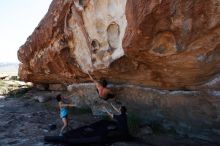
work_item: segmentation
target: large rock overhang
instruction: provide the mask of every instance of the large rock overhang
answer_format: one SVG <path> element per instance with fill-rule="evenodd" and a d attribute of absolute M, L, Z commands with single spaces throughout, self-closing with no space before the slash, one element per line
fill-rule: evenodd
<path fill-rule="evenodd" d="M 220 62 L 219 56 L 220 44 L 220 8 L 218 7 L 219 1 L 211 1 L 202 0 L 198 2 L 191 1 L 161 0 L 61 0 L 54 0 L 51 5 L 47 13 L 33 33 L 21 47 L 18 52 L 18 57 L 21 62 L 19 70 L 19 75 L 22 80 L 29 81 L 36 83 L 70 83 L 85 82 L 89 79 L 86 73 L 89 71 L 97 78 L 105 77 L 107 79 L 115 82 L 145 85 L 151 87 L 167 89 L 177 89 L 196 88 L 212 79 L 218 75 L 220 70 L 219 66 Z"/>

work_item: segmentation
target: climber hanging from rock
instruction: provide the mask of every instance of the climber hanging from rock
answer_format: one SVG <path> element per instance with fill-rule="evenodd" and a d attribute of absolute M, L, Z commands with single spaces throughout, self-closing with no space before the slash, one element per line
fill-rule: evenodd
<path fill-rule="evenodd" d="M 114 98 L 115 96 L 112 91 L 108 88 L 107 89 L 107 84 L 108 84 L 106 80 L 97 81 L 95 80 L 94 79 L 90 74 L 88 71 L 88 74 L 91 80 L 95 83 L 97 90 L 98 93 L 100 98 L 106 100 L 111 99 L 109 98 Z"/>

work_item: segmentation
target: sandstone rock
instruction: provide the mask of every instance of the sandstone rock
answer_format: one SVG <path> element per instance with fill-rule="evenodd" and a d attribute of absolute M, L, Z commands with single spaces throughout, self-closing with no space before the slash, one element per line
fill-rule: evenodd
<path fill-rule="evenodd" d="M 18 77 L 16 76 L 8 76 L 4 78 L 5 81 L 16 80 L 18 80 Z"/>
<path fill-rule="evenodd" d="M 37 83 L 46 83 L 57 84 L 85 82 L 90 78 L 85 74 L 89 71 L 98 79 L 103 77 L 115 82 L 146 85 L 152 87 L 167 89 L 187 89 L 192 88 L 197 89 L 197 87 L 206 83 L 215 77 L 220 71 L 219 65 L 220 63 L 219 55 L 220 39 L 220 1 L 208 1 L 204 0 L 196 1 L 156 0 L 69 0 L 54 0 L 51 5 L 48 12 L 43 19 L 23 46 L 21 46 L 18 52 L 18 57 L 21 63 L 19 69 L 19 75 L 22 80 Z"/>
<path fill-rule="evenodd" d="M 9 91 L 9 88 L 7 87 L 1 87 L 0 90 L 0 95 L 7 95 Z"/>
<path fill-rule="evenodd" d="M 201 133 L 205 133 L 211 128 L 219 130 L 219 126 L 217 126 L 220 120 L 220 95 L 214 94 L 205 93 L 198 91 L 179 91 L 159 90 L 147 88 L 139 86 L 129 85 L 126 84 L 122 85 L 114 85 L 111 87 L 116 95 L 116 101 L 104 101 L 99 99 L 94 84 L 73 84 L 68 87 L 69 90 L 69 94 L 73 94 L 72 99 L 71 97 L 73 103 L 79 104 L 82 106 L 90 106 L 94 115 L 106 115 L 101 106 L 106 106 L 110 111 L 114 111 L 111 107 L 110 103 L 113 103 L 114 105 L 119 107 L 118 101 L 121 105 L 125 105 L 128 110 L 128 114 L 133 114 L 137 116 L 138 120 L 142 125 L 147 123 L 151 126 L 158 125 L 160 129 L 167 131 L 175 132 L 181 135 L 184 135 L 196 133 L 202 135 Z"/>
<path fill-rule="evenodd" d="M 33 87 L 33 83 L 29 82 L 15 81 L 15 83 L 19 84 L 20 87 L 25 86 L 29 87 Z"/>
<path fill-rule="evenodd" d="M 10 76 L 9 80 L 18 80 L 18 76 Z"/>
<path fill-rule="evenodd" d="M 67 88 L 69 92 L 74 96 L 71 97 L 71 101 L 79 107 L 87 107 L 89 106 L 91 108 L 93 116 L 94 115 L 106 115 L 106 113 L 104 109 L 103 111 L 103 106 L 104 106 L 110 111 L 114 113 L 116 112 L 111 108 L 110 102 L 114 103 L 117 107 L 117 103 L 114 102 L 116 101 L 109 100 L 107 101 L 100 99 L 97 92 L 94 84 L 86 83 L 84 84 L 73 84 L 68 86 Z"/>
<path fill-rule="evenodd" d="M 48 96 L 36 96 L 33 98 L 41 103 L 43 103 L 48 101 L 52 98 Z"/>
<path fill-rule="evenodd" d="M 21 95 L 28 91 L 31 86 L 28 86 L 30 85 L 24 82 L 12 80 L 6 81 L 5 80 L 1 82 L 0 93 L 0 95 L 7 95 L 12 96 L 20 94 Z"/>
<path fill-rule="evenodd" d="M 49 90 L 56 91 L 65 91 L 66 89 L 66 87 L 64 85 L 60 84 L 49 84 Z"/>
<path fill-rule="evenodd" d="M 138 132 L 137 136 L 142 138 L 145 139 L 143 138 L 149 135 L 153 134 L 153 130 L 150 128 L 152 127 L 146 126 L 142 127 L 141 127 L 139 132 Z"/>
<path fill-rule="evenodd" d="M 33 87 L 34 86 L 32 82 L 26 82 L 26 85 L 30 87 Z"/>
<path fill-rule="evenodd" d="M 43 90 L 41 91 L 48 90 L 49 89 L 49 85 L 45 84 L 34 84 L 34 87 L 38 90 Z"/>
<path fill-rule="evenodd" d="M 0 79 L 2 80 L 6 78 L 7 76 L 8 78 L 8 74 L 4 73 L 0 73 Z"/>
<path fill-rule="evenodd" d="M 128 107 L 128 112 L 132 111 L 141 116 L 141 120 L 151 124 L 157 122 L 166 129 L 170 129 L 174 128 L 178 133 L 197 135 L 206 141 L 205 131 L 215 128 L 214 123 L 219 123 L 220 118 L 220 106 L 219 93 L 213 94 L 206 93 L 199 91 L 186 91 L 189 90 L 219 90 L 220 81 L 218 76 L 220 71 L 219 65 L 220 63 L 219 55 L 220 39 L 220 0 L 214 0 L 209 1 L 203 0 L 198 1 L 164 0 L 62 0 L 54 0 L 52 3 L 48 12 L 23 46 L 21 46 L 18 52 L 18 57 L 21 63 L 19 67 L 19 75 L 23 81 L 29 81 L 39 84 L 45 84 L 44 90 L 49 88 L 49 84 L 61 84 L 84 83 L 89 81 L 88 70 L 97 80 L 103 77 L 112 82 L 120 83 L 122 84 L 114 87 L 114 91 L 121 102 Z M 77 97 L 76 102 L 85 105 L 90 105 L 94 113 L 99 114 L 103 112 L 99 108 L 110 103 L 99 100 L 94 84 L 76 84 L 68 87 L 68 91 L 75 94 L 72 98 Z M 172 89 L 170 90 L 160 90 L 145 88 L 145 86 L 161 89 Z"/>
<path fill-rule="evenodd" d="M 5 97 L 7 96 L 0 96 L 0 100 L 3 99 L 7 98 Z"/>
<path fill-rule="evenodd" d="M 81 107 L 88 106 L 83 103 L 85 102 L 81 100 L 81 97 L 77 96 L 73 96 L 71 99 L 73 104 L 74 104 L 74 107 Z"/>

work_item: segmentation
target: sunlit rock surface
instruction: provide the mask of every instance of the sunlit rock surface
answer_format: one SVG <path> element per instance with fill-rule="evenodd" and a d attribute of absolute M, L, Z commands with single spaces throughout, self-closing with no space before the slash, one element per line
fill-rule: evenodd
<path fill-rule="evenodd" d="M 88 81 L 88 75 L 85 73 L 89 71 L 98 79 L 104 77 L 113 82 L 143 85 L 164 89 L 195 89 L 208 83 L 218 75 L 220 70 L 220 6 L 220 0 L 201 0 L 197 1 L 187 0 L 77 0 L 53 0 L 48 12 L 25 43 L 18 51 L 18 57 L 21 63 L 20 65 L 19 74 L 22 80 L 29 81 L 36 83 L 68 84 Z"/>

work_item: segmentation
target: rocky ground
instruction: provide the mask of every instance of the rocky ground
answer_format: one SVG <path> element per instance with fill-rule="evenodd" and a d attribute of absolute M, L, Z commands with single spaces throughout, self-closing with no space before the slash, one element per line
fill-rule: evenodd
<path fill-rule="evenodd" d="M 0 136 L 1 142 L 0 140 L 0 145 L 6 146 L 7 145 L 14 145 L 18 146 L 29 145 L 29 146 L 36 145 L 51 145 L 49 144 L 45 144 L 42 137 L 49 135 L 58 135 L 60 129 L 62 125 L 61 119 L 59 117 L 57 105 L 56 101 L 53 99 L 47 102 L 41 103 L 36 100 L 32 95 L 34 91 L 29 91 L 28 93 L 20 97 L 8 97 L 0 101 L 0 132 L 1 130 Z M 74 128 L 91 123 L 99 119 L 97 117 L 93 117 L 90 111 L 86 109 L 71 109 L 70 120 L 71 118 L 70 124 L 72 128 Z M 56 124 L 57 128 L 51 131 L 49 128 L 49 124 Z M 41 94 L 46 94 L 46 91 Z"/>
<path fill-rule="evenodd" d="M 11 91 L 6 95 L 1 95 L 0 98 L 0 146 L 7 146 L 11 145 L 18 146 L 52 146 L 52 144 L 48 144 L 44 143 L 43 138 L 44 136 L 53 135 L 58 135 L 60 129 L 62 125 L 62 123 L 59 117 L 57 103 L 54 97 L 57 93 L 50 91 L 39 91 L 34 89 L 30 87 L 25 89 L 25 92 L 23 88 L 15 90 L 17 92 Z M 136 141 L 132 142 L 119 142 L 110 145 L 115 146 L 133 146 L 137 145 L 150 146 L 161 146 L 159 145 L 168 146 L 216 146 L 220 144 L 220 143 L 214 143 L 208 140 L 201 139 L 197 138 L 190 138 L 186 136 L 181 136 L 171 132 L 169 133 L 158 130 L 156 127 L 144 126 L 141 128 L 134 124 L 138 123 L 133 123 L 132 132 L 133 136 L 138 137 Z M 70 125 L 73 129 L 96 121 L 104 117 L 93 116 L 91 110 L 87 108 L 71 108 L 70 119 Z M 57 128 L 54 130 L 49 130 L 49 124 L 56 124 Z M 48 97 L 44 100 L 42 100 L 42 97 Z M 136 128 L 134 131 L 134 127 Z"/>
<path fill-rule="evenodd" d="M 52 146 L 52 144 L 47 144 L 43 142 L 43 137 L 47 135 L 58 135 L 59 129 L 62 125 L 61 121 L 59 118 L 58 111 L 55 100 L 52 100 L 45 103 L 40 103 L 34 99 L 30 96 L 24 96 L 22 97 L 9 97 L 0 101 L 0 140 L 1 138 L 0 145 L 4 146 L 11 145 L 22 146 L 27 145 L 32 146 L 41 146 L 43 145 L 48 146 Z M 140 141 L 126 143 L 126 142 L 115 143 L 111 146 L 120 146 L 147 145 L 158 146 L 162 144 L 163 146 L 167 145 L 172 146 L 172 145 L 191 146 L 199 145 L 210 146 L 217 145 L 207 141 L 203 141 L 198 139 L 190 139 L 185 137 L 181 137 L 176 135 L 161 133 L 152 133 L 148 131 L 143 132 L 139 131 L 141 133 L 136 133 L 136 137 L 140 135 Z M 71 110 L 70 118 L 71 118 L 70 124 L 72 128 L 74 128 L 88 124 L 100 119 L 100 117 L 95 117 L 86 109 L 75 109 L 77 108 Z M 48 124 L 56 124 L 58 128 L 55 130 L 50 131 L 48 128 Z"/>

